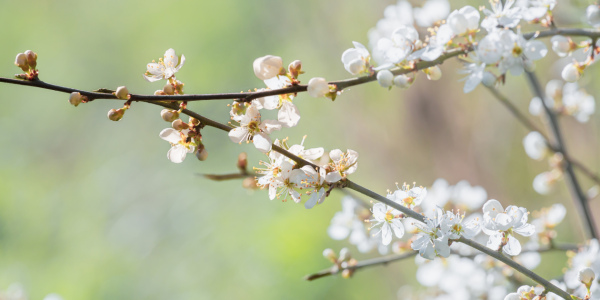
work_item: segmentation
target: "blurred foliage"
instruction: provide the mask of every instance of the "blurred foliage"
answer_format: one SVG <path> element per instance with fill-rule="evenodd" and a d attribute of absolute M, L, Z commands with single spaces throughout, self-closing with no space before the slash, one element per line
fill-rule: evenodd
<path fill-rule="evenodd" d="M 169 125 L 159 118 L 160 107 L 135 103 L 119 123 L 107 121 L 106 111 L 122 106 L 121 101 L 98 101 L 75 108 L 68 104 L 66 94 L 1 84 L 2 108 L 0 112 L 0 231 L 0 288 L 19 281 L 34 300 L 54 291 L 67 299 L 300 299 L 323 298 L 354 299 L 395 297 L 399 286 L 414 283 L 414 264 L 410 261 L 358 272 L 352 280 L 333 277 L 306 283 L 301 277 L 330 265 L 320 254 L 327 246 L 337 250 L 347 244 L 330 240 L 325 232 L 331 217 L 340 207 L 341 193 L 335 193 L 323 204 L 309 211 L 291 202 L 269 201 L 265 191 L 250 192 L 241 188 L 239 182 L 209 182 L 197 174 L 234 172 L 238 152 L 247 151 L 253 166 L 262 158 L 251 145 L 235 146 L 223 132 L 208 128 L 203 133 L 210 159 L 200 163 L 192 156 L 178 166 L 165 158 L 169 145 L 157 137 L 160 130 Z M 145 64 L 160 57 L 168 47 L 186 55 L 187 61 L 176 77 L 186 83 L 185 93 L 235 92 L 263 86 L 253 75 L 251 64 L 256 57 L 268 54 L 281 55 L 286 63 L 300 58 L 306 71 L 303 81 L 318 75 L 332 80 L 349 78 L 338 58 L 354 39 L 367 44 L 366 33 L 383 14 L 383 8 L 393 1 L 238 1 L 3 1 L 0 16 L 3 45 L 0 49 L 0 73 L 7 78 L 19 71 L 13 64 L 15 54 L 31 48 L 38 53 L 42 81 L 89 90 L 126 85 L 131 92 L 150 94 L 163 85 L 142 80 Z M 549 197 L 538 196 L 530 186 L 534 176 L 546 169 L 545 163 L 531 161 L 525 154 L 520 143 L 527 131 L 482 88 L 465 96 L 455 71 L 459 63 L 449 62 L 440 81 L 428 83 L 422 75 L 409 91 L 380 89 L 376 84 L 352 87 L 334 102 L 300 95 L 296 102 L 303 117 L 298 127 L 274 134 L 281 139 L 289 135 L 293 144 L 308 132 L 307 147 L 352 148 L 361 154 L 359 171 L 352 178 L 382 194 L 398 180 L 427 186 L 440 176 L 454 183 L 464 178 L 487 189 L 490 198 L 537 209 L 559 201 L 569 207 L 568 220 L 559 229 L 561 241 L 581 241 L 580 222 L 562 185 Z M 563 122 L 571 154 L 598 171 L 598 122 L 594 119 L 584 126 L 566 118 Z M 227 101 L 194 102 L 188 107 L 214 120 L 228 121 Z M 531 96 L 523 80 L 510 76 L 504 91 L 521 109 L 526 110 Z M 559 275 L 565 256 L 551 256 L 561 264 L 545 266 L 549 278 Z M 551 62 L 538 64 L 542 79 L 550 79 Z M 599 74 L 594 67 L 582 84 Z M 598 95 L 598 86 L 586 86 L 591 93 Z"/>

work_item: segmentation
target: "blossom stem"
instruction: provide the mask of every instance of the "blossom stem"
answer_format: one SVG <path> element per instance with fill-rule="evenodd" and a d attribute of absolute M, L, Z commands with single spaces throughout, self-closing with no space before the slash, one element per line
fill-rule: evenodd
<path fill-rule="evenodd" d="M 582 190 L 580 184 L 575 175 L 571 161 L 566 159 L 564 161 L 564 168 L 566 172 L 566 181 L 579 213 L 584 219 L 586 226 L 584 226 L 590 237 L 597 239 L 599 238 L 598 230 L 595 224 L 590 204 Z M 562 136 L 556 115 L 543 99 L 545 99 L 545 96 L 535 73 L 527 71 L 526 74 L 531 87 L 535 95 L 541 99 L 550 127 L 554 137 L 553 148 L 562 154 L 566 158 L 568 157 L 565 146 L 564 140 Z"/>
<path fill-rule="evenodd" d="M 419 252 L 417 251 L 413 251 L 396 255 L 392 255 L 360 261 L 354 266 L 349 266 L 345 269 L 349 269 L 353 271 L 358 269 L 380 265 L 386 265 L 390 263 L 413 257 Z M 568 251 L 577 250 L 579 246 L 572 244 L 564 244 L 562 245 L 551 245 L 548 247 L 538 249 L 525 250 L 520 253 L 542 253 L 554 251 Z M 311 281 L 317 279 L 336 274 L 344 270 L 333 267 L 331 268 L 325 269 L 315 273 L 305 276 L 305 280 Z M 467 258 L 473 258 L 478 254 L 466 255 L 462 255 L 455 253 L 454 254 Z"/>
<path fill-rule="evenodd" d="M 545 140 L 547 145 L 549 149 L 556 153 L 557 152 L 561 152 L 550 143 L 548 138 L 538 126 L 536 125 L 528 118 L 512 103 L 502 94 L 495 88 L 487 87 L 490 92 L 494 95 L 496 99 L 500 101 L 521 124 L 525 126 L 528 130 L 533 131 L 539 132 Z M 570 161 L 573 166 L 577 168 L 585 175 L 596 183 L 600 185 L 600 177 L 597 175 L 583 164 L 575 159 L 567 156 L 563 153 L 562 153 L 565 160 Z"/>
<path fill-rule="evenodd" d="M 345 269 L 354 270 L 380 265 L 386 265 L 392 262 L 398 261 L 413 257 L 418 254 L 418 251 L 412 251 L 397 255 L 393 255 L 375 258 L 362 261 L 359 262 L 355 265 L 349 266 Z M 334 265 L 334 267 L 322 270 L 316 273 L 308 275 L 304 277 L 305 280 L 310 281 L 321 278 L 336 274 L 344 270 L 344 269 L 337 268 Z"/>

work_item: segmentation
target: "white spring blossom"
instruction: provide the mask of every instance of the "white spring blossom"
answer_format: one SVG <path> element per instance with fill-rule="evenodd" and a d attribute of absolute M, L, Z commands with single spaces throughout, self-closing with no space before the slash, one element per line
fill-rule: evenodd
<path fill-rule="evenodd" d="M 183 65 L 185 61 L 185 56 L 181 55 L 180 57 L 176 55 L 175 50 L 171 48 L 166 51 L 163 58 L 161 58 L 157 64 L 154 60 L 152 63 L 147 64 L 147 71 L 144 75 L 144 77 L 147 81 L 152 82 L 157 81 L 163 79 L 168 79 L 174 76 L 176 72 L 180 70 Z"/>
<path fill-rule="evenodd" d="M 278 122 L 269 120 L 263 121 L 261 120 L 261 116 L 255 105 L 250 105 L 246 110 L 245 114 L 240 117 L 240 126 L 229 131 L 229 138 L 235 143 L 241 143 L 244 141 L 252 141 L 255 147 L 261 152 L 265 153 L 271 150 L 271 141 L 269 134 L 274 130 L 278 130 L 282 127 Z"/>
<path fill-rule="evenodd" d="M 350 48 L 343 52 L 341 60 L 345 68 L 350 74 L 354 75 L 358 75 L 363 73 L 367 73 L 370 65 L 370 56 L 369 52 L 365 46 L 358 42 L 353 42 L 355 48 Z"/>
<path fill-rule="evenodd" d="M 449 237 L 447 233 L 443 231 L 440 227 L 442 220 L 445 216 L 441 208 L 437 207 L 433 212 L 433 216 L 425 218 L 424 222 L 416 222 L 415 224 L 418 228 L 420 232 L 416 235 L 416 239 L 412 242 L 411 247 L 414 250 L 418 250 L 421 257 L 432 260 L 437 256 L 446 257 L 450 256 L 450 249 L 448 242 Z"/>
<path fill-rule="evenodd" d="M 375 203 L 372 210 L 373 215 L 373 219 L 369 221 L 375 224 L 371 228 L 381 226 L 381 229 L 372 235 L 375 236 L 381 233 L 382 243 L 384 245 L 389 245 L 392 239 L 392 231 L 397 238 L 401 238 L 404 234 L 405 230 L 401 220 L 402 213 L 398 210 L 390 206 L 386 205 L 382 203 Z"/>
<path fill-rule="evenodd" d="M 518 255 L 521 251 L 521 245 L 514 235 L 516 233 L 525 236 L 532 236 L 535 232 L 535 227 L 531 224 L 527 223 L 528 217 L 528 210 L 522 207 L 508 206 L 505 211 L 499 201 L 491 199 L 487 201 L 483 207 L 484 216 L 483 225 L 483 232 L 490 236 L 487 245 L 490 249 L 497 250 L 501 248 L 504 253 L 513 256 Z"/>
<path fill-rule="evenodd" d="M 167 154 L 167 158 L 174 163 L 182 163 L 188 153 L 193 153 L 195 149 L 194 145 L 187 141 L 187 133 L 190 131 L 186 129 L 179 131 L 175 129 L 171 128 L 167 128 L 162 130 L 159 134 L 160 138 L 170 143 L 171 147 Z"/>
<path fill-rule="evenodd" d="M 346 176 L 355 172 L 357 168 L 358 153 L 354 150 L 348 149 L 346 153 L 343 153 L 340 149 L 337 149 L 330 151 L 329 156 L 331 160 L 328 166 L 329 170 L 325 178 L 326 181 L 330 183 L 334 183 L 346 177 Z"/>
<path fill-rule="evenodd" d="M 283 66 L 282 58 L 277 56 L 269 55 L 257 58 L 253 63 L 253 69 L 256 76 L 261 80 L 267 80 L 277 76 L 282 72 Z"/>
<path fill-rule="evenodd" d="M 543 136 L 538 131 L 532 131 L 525 136 L 523 140 L 523 144 L 525 151 L 529 157 L 535 160 L 540 160 L 544 158 L 548 154 L 550 150 L 548 148 L 547 143 Z"/>

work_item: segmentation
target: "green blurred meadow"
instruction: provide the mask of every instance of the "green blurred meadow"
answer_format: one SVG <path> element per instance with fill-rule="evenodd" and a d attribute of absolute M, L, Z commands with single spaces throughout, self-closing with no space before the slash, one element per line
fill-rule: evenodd
<path fill-rule="evenodd" d="M 416 283 L 412 260 L 360 271 L 350 281 L 334 276 L 311 282 L 302 281 L 304 275 L 331 266 L 320 254 L 328 247 L 338 250 L 348 244 L 330 239 L 325 231 L 334 213 L 340 209 L 341 193 L 332 193 L 325 203 L 310 210 L 292 202 L 269 201 L 266 191 L 246 191 L 238 181 L 211 182 L 198 174 L 235 172 L 238 153 L 248 151 L 250 165 L 258 166 L 261 155 L 250 145 L 237 146 L 221 131 L 207 127 L 203 133 L 210 159 L 200 163 L 191 154 L 183 164 L 173 164 L 165 158 L 169 145 L 157 136 L 168 125 L 159 117 L 160 107 L 135 102 L 120 123 L 106 120 L 108 109 L 121 107 L 122 101 L 96 101 L 76 107 L 69 105 L 66 94 L 1 83 L 0 138 L 0 290 L 18 281 L 32 299 L 41 299 L 49 293 L 58 293 L 65 299 L 393 299 L 401 286 Z M 383 15 L 383 9 L 396 1 L 282 1 L 266 0 L 244 1 L 5 1 L 0 1 L 0 37 L 0 76 L 9 77 L 21 70 L 13 65 L 15 54 L 30 49 L 38 53 L 39 78 L 50 83 L 88 90 L 126 85 L 132 93 L 150 94 L 162 87 L 162 83 L 147 83 L 142 77 L 147 63 L 162 56 L 169 47 L 186 56 L 186 63 L 176 77 L 185 83 L 185 93 L 236 92 L 264 86 L 253 74 L 252 61 L 267 54 L 282 56 L 286 64 L 297 58 L 303 61 L 304 81 L 319 76 L 332 80 L 349 78 L 339 58 L 354 40 L 367 44 L 367 32 Z M 520 142 L 527 132 L 482 86 L 465 96 L 455 62 L 446 63 L 442 80 L 430 83 L 421 75 L 411 90 L 381 89 L 376 83 L 350 88 L 333 102 L 300 94 L 295 102 L 303 116 L 298 127 L 274 133 L 276 138 L 290 137 L 290 143 L 297 143 L 307 134 L 306 146 L 358 150 L 361 164 L 352 179 L 380 193 L 403 181 L 429 186 L 440 176 L 453 184 L 463 179 L 486 188 L 488 197 L 536 209 L 560 202 L 568 208 L 568 220 L 559 227 L 559 241 L 578 242 L 582 240 L 580 223 L 563 182 L 552 196 L 540 196 L 530 187 L 534 176 L 547 169 L 546 163 L 528 159 Z M 599 170 L 597 113 L 587 125 L 566 118 L 562 121 L 570 152 L 594 170 Z M 504 92 L 525 112 L 532 97 L 523 79 L 509 76 Z M 192 102 L 188 107 L 221 123 L 229 120 L 227 101 Z M 546 255 L 543 259 L 555 259 L 562 264 L 542 266 L 549 278 L 559 275 L 565 255 Z M 554 53 L 537 65 L 542 80 L 549 80 Z M 595 67 L 581 81 L 591 94 L 600 95 L 592 80 L 599 74 Z M 375 256 L 354 252 L 359 259 Z M 598 200 L 592 203 L 600 219 Z M 582 177 L 586 189 L 593 184 Z"/>

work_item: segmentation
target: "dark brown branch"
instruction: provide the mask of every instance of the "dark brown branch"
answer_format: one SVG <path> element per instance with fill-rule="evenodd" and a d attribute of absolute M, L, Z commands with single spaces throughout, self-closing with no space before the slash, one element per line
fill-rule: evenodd
<path fill-rule="evenodd" d="M 598 230 L 595 224 L 591 208 L 588 200 L 582 190 L 573 170 L 572 163 L 568 160 L 564 159 L 564 168 L 566 172 L 566 182 L 572 197 L 579 213 L 583 218 L 586 226 L 584 226 L 590 237 L 598 239 L 599 237 Z M 542 103 L 554 137 L 554 141 L 552 143 L 554 149 L 563 154 L 564 157 L 568 157 L 563 137 L 562 136 L 556 115 L 544 101 L 545 97 L 539 82 L 535 74 L 527 71 L 526 73 L 531 87 L 535 95 L 540 98 Z"/>
<path fill-rule="evenodd" d="M 557 152 L 561 152 L 557 149 L 550 143 L 548 138 L 538 126 L 537 126 L 526 116 L 512 103 L 503 95 L 495 88 L 488 87 L 488 89 L 495 97 L 498 100 L 509 110 L 516 119 L 530 131 L 537 131 L 542 135 L 546 142 L 549 149 L 556 153 Z M 562 153 L 564 159 L 570 161 L 572 165 L 576 167 L 588 177 L 595 182 L 600 185 L 600 178 L 593 172 L 580 162 Z"/>

